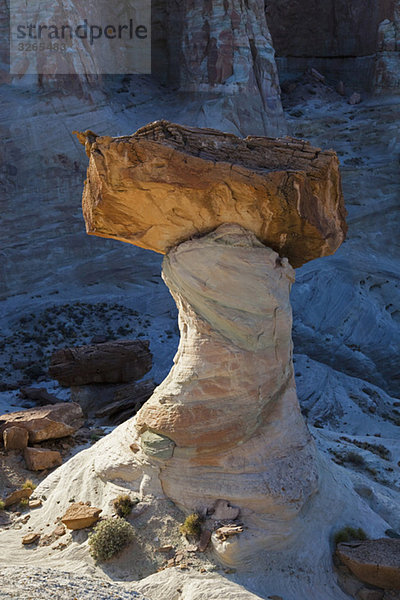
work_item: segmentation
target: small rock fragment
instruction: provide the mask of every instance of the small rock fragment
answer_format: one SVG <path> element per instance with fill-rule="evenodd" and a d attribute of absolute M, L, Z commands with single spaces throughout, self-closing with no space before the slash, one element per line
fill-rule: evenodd
<path fill-rule="evenodd" d="M 342 96 L 346 95 L 345 94 L 345 87 L 343 81 L 339 81 L 336 87 L 336 91 Z"/>
<path fill-rule="evenodd" d="M 353 105 L 355 105 L 361 102 L 361 96 L 359 93 L 355 92 L 354 92 L 350 97 L 348 100 L 348 104 Z"/>
<path fill-rule="evenodd" d="M 42 501 L 39 499 L 36 499 L 29 501 L 29 508 L 33 509 L 38 508 L 42 506 Z"/>
<path fill-rule="evenodd" d="M 244 531 L 243 526 L 237 525 L 229 525 L 227 526 L 223 526 L 216 530 L 215 534 L 217 538 L 221 541 L 224 541 L 230 537 L 234 536 Z"/>
<path fill-rule="evenodd" d="M 55 536 L 60 537 L 66 533 L 66 529 L 65 529 L 64 525 L 58 525 L 55 529 L 53 533 Z"/>
<path fill-rule="evenodd" d="M 29 545 L 34 543 L 40 539 L 40 534 L 36 533 L 32 533 L 25 535 L 22 539 L 22 544 L 25 545 Z"/>
<path fill-rule="evenodd" d="M 173 550 L 173 546 L 171 545 L 164 545 L 166 546 L 159 547 L 156 552 L 167 553 Z"/>
<path fill-rule="evenodd" d="M 75 530 L 82 529 L 93 526 L 98 520 L 102 509 L 94 507 L 88 506 L 82 502 L 75 503 L 70 506 L 62 518 L 62 522 L 68 529 Z"/>

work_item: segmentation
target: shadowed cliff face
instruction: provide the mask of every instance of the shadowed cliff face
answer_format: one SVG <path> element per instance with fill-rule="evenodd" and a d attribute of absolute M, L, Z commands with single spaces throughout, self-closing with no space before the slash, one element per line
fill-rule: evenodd
<path fill-rule="evenodd" d="M 266 16 L 278 60 L 278 64 L 282 77 L 288 77 L 292 71 L 301 74 L 308 66 L 313 66 L 326 75 L 353 85 L 357 89 L 368 89 L 391 90 L 399 88 L 399 78 L 392 75 L 395 70 L 393 63 L 399 68 L 399 45 L 382 44 L 383 33 L 381 23 L 386 22 L 384 29 L 387 37 L 396 37 L 391 30 L 398 29 L 399 1 L 393 0 L 265 0 Z"/>

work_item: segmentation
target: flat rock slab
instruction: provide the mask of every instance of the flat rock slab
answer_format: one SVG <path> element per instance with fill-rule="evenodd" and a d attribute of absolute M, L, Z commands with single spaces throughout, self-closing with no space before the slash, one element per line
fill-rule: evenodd
<path fill-rule="evenodd" d="M 70 530 L 77 530 L 92 526 L 97 522 L 102 509 L 86 505 L 80 501 L 79 503 L 75 503 L 70 506 L 60 521 Z"/>
<path fill-rule="evenodd" d="M 127 383 L 141 379 L 152 368 L 152 355 L 149 349 L 149 342 L 145 340 L 119 340 L 109 342 L 62 349 L 55 352 L 52 357 L 48 373 L 63 386 L 77 386 L 95 383 Z"/>
<path fill-rule="evenodd" d="M 62 459 L 61 455 L 58 451 L 54 451 L 46 449 L 38 448 L 33 448 L 27 447 L 24 451 L 24 458 L 28 469 L 33 471 L 37 471 L 49 469 L 58 466 L 62 464 Z"/>
<path fill-rule="evenodd" d="M 366 583 L 386 589 L 400 589 L 400 540 L 383 538 L 376 540 L 366 540 L 361 542 L 347 543 L 342 543 L 338 545 L 336 551 L 339 558 L 350 570 L 357 578 Z"/>
<path fill-rule="evenodd" d="M 215 130 L 184 127 L 164 121 L 157 121 L 138 130 L 134 135 L 116 138 L 96 136 L 90 132 L 77 135 L 90 151 L 90 162 L 83 197 L 83 211 L 88 233 L 120 240 L 165 254 L 173 247 L 194 236 L 204 235 L 226 223 L 235 223 L 254 233 L 260 241 L 288 259 L 294 268 L 312 259 L 333 254 L 343 241 L 347 231 L 338 160 L 334 151 L 323 151 L 302 140 L 287 138 L 248 137 L 244 139 Z"/>
<path fill-rule="evenodd" d="M 49 439 L 55 439 L 71 435 L 83 425 L 84 419 L 81 408 L 78 404 L 71 402 L 51 405 L 4 414 L 0 416 L 0 436 L 6 429 L 16 426 L 27 430 L 29 434 L 29 443 L 37 443 Z"/>
<path fill-rule="evenodd" d="M 26 499 L 30 497 L 33 491 L 31 488 L 22 488 L 24 489 L 17 490 L 12 493 L 9 495 L 4 499 L 4 503 L 6 508 L 20 502 L 22 499 Z"/>

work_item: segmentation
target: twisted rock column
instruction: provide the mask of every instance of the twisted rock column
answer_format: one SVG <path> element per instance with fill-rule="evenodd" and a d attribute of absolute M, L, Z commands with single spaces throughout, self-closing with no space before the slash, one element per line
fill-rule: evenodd
<path fill-rule="evenodd" d="M 289 294 L 295 273 L 288 262 L 257 240 L 254 235 L 238 225 L 226 224 L 206 236 L 180 244 L 168 253 L 163 262 L 163 276 L 178 306 L 181 339 L 171 372 L 138 414 L 136 425 L 142 440 L 142 447 L 151 459 L 159 461 L 161 483 L 166 495 L 179 505 L 189 509 L 211 508 L 217 499 L 226 499 L 241 509 L 241 515 L 256 513 L 259 517 L 284 523 L 279 532 L 280 537 L 290 533 L 290 523 L 318 487 L 314 445 L 302 419 L 297 400 L 293 372 L 291 331 L 292 319 Z M 164 437 L 165 443 L 159 454 L 148 445 L 149 433 Z"/>

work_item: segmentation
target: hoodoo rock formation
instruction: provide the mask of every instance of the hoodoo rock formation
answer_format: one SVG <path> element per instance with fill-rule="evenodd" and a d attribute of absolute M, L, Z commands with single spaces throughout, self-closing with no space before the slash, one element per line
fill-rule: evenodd
<path fill-rule="evenodd" d="M 141 464 L 148 479 L 149 465 L 164 494 L 186 510 L 210 510 L 222 499 L 240 510 L 240 518 L 247 528 L 240 534 L 223 540 L 213 536 L 213 545 L 224 561 L 232 564 L 255 551 L 259 544 L 274 549 L 296 536 L 296 520 L 318 488 L 317 452 L 301 416 L 295 389 L 292 358 L 290 289 L 294 278 L 293 266 L 334 252 L 346 235 L 345 214 L 336 155 L 332 152 L 322 152 L 301 141 L 289 139 L 239 138 L 214 131 L 184 128 L 164 122 L 149 125 L 129 138 L 98 138 L 90 144 L 90 163 L 83 201 L 85 219 L 89 233 L 120 239 L 164 253 L 163 276 L 179 308 L 180 345 L 171 372 L 136 416 L 131 433 L 136 473 L 130 479 L 140 479 Z"/>

